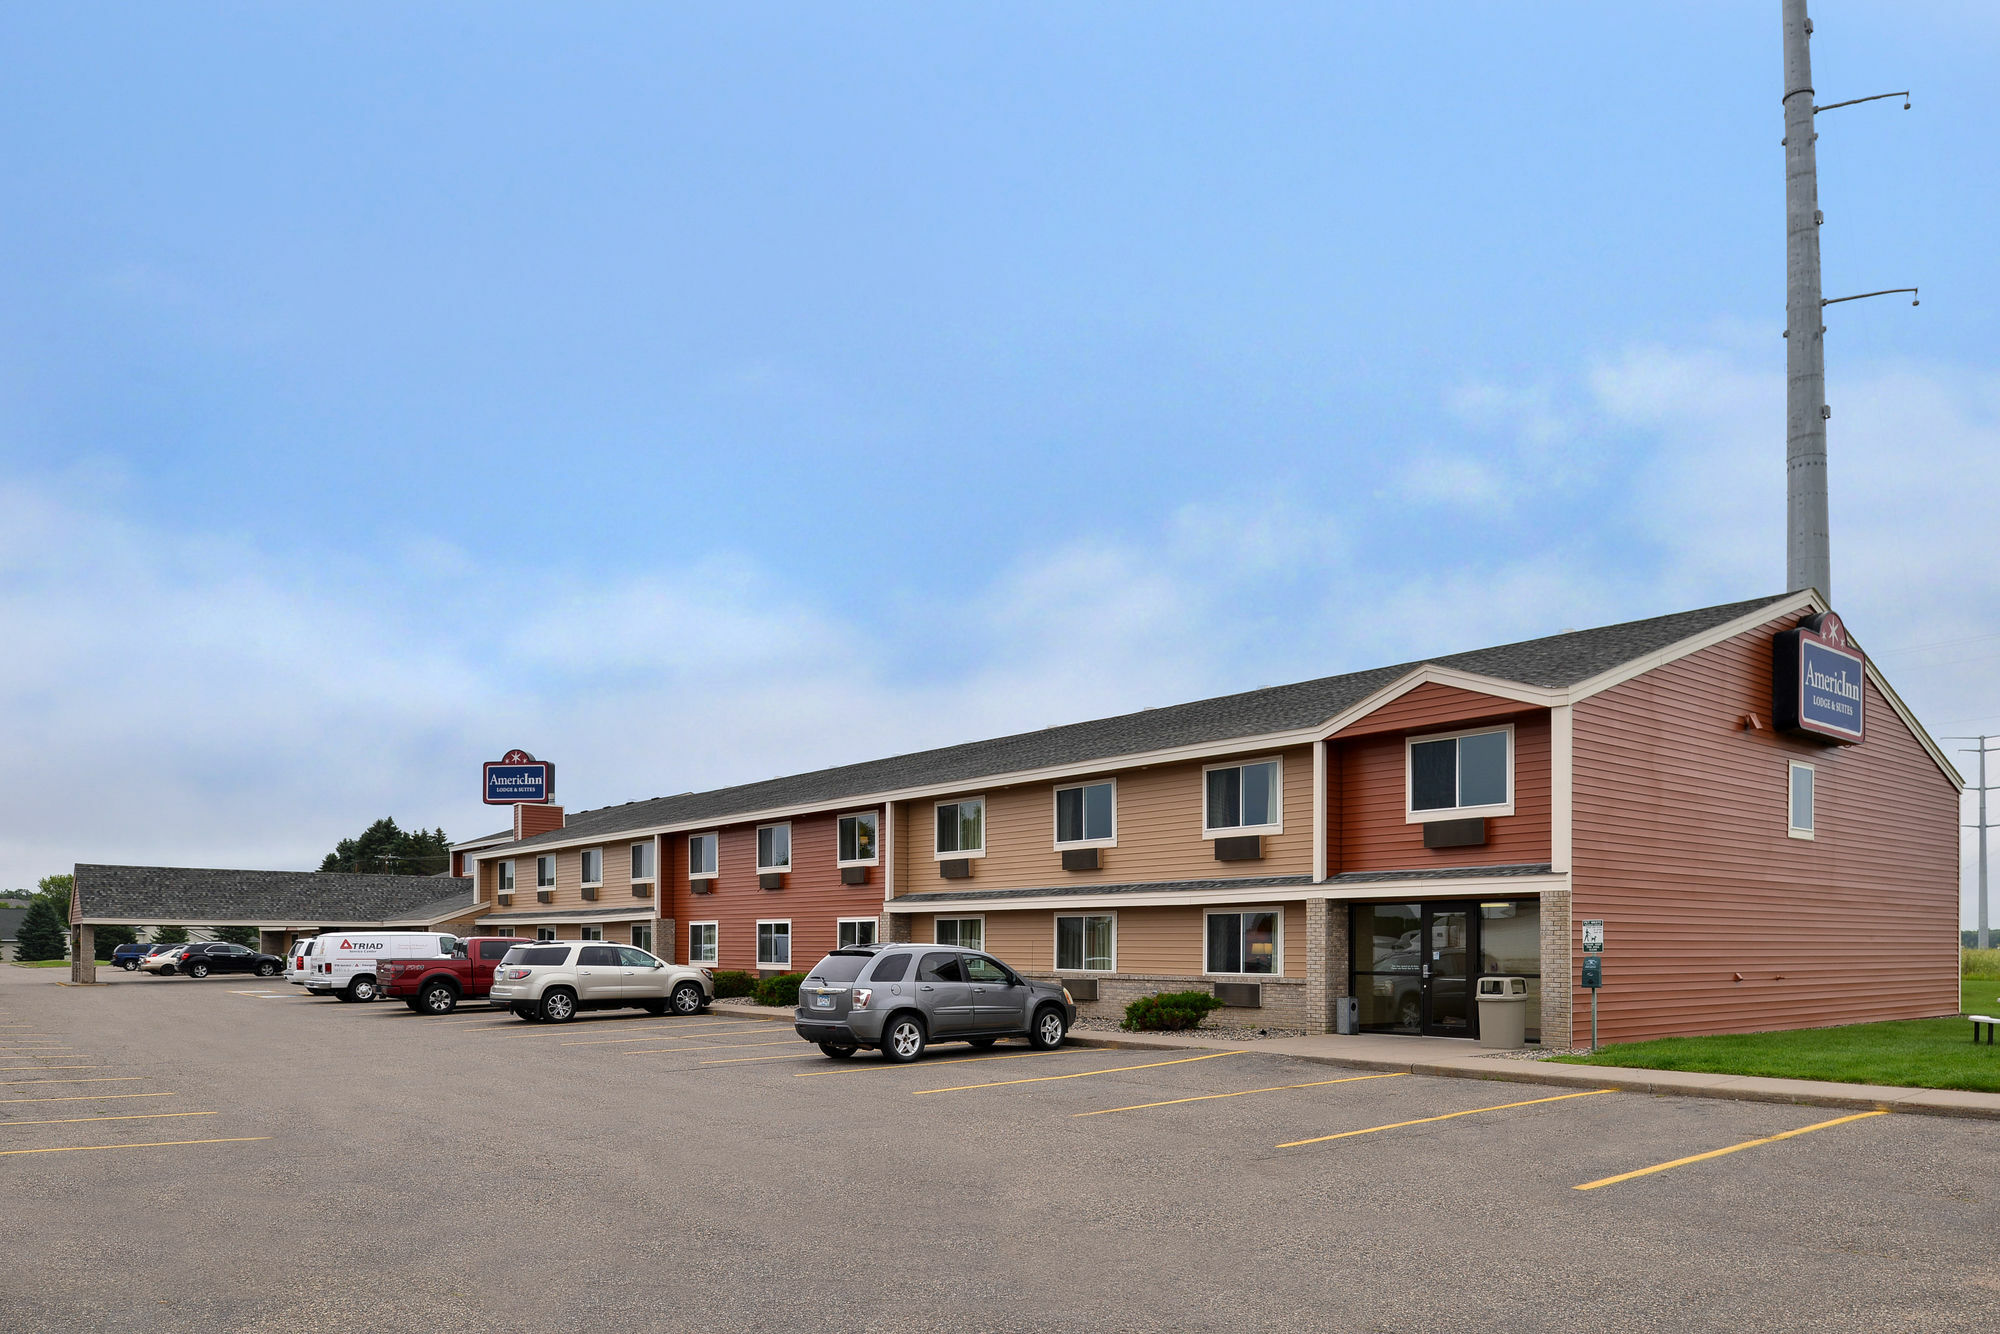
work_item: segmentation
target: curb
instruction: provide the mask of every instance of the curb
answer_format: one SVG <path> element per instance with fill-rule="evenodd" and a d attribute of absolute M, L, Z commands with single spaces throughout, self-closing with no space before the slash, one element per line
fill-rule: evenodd
<path fill-rule="evenodd" d="M 1733 1082 L 1746 1076 L 1714 1076 L 1723 1083 L 1680 1082 L 1693 1072 L 1658 1071 L 1634 1074 L 1616 1067 L 1566 1066 L 1548 1069 L 1539 1062 L 1508 1062 L 1522 1068 L 1472 1068 L 1459 1064 L 1378 1060 L 1270 1050 L 1264 1054 L 1337 1067 L 1487 1081 L 1571 1087 L 1611 1088 L 1642 1093 L 1865 1110 L 1881 1110 L 1970 1119 L 2000 1119 L 2000 1108 L 1941 1100 L 1966 1091 L 1882 1086 L 1879 1095 L 1820 1092 L 1809 1087 L 1742 1087 Z M 1074 1045 L 1120 1050 L 1207 1050 L 1223 1044 L 1138 1041 L 1072 1033 L 1067 1040 Z M 1786 1081 L 1797 1086 L 1808 1081 Z"/>

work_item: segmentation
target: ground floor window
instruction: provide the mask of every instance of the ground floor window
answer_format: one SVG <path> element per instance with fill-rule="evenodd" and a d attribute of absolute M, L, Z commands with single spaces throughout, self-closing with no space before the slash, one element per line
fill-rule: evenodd
<path fill-rule="evenodd" d="M 537 941 L 554 941 L 556 938 L 556 933 L 553 928 L 545 927 L 538 927 L 536 930 L 536 937 Z"/>
<path fill-rule="evenodd" d="M 878 922 L 876 918 L 841 919 L 838 922 L 837 948 L 843 948 L 876 943 Z"/>
<path fill-rule="evenodd" d="M 631 933 L 631 943 L 636 947 L 652 952 L 653 929 L 651 923 L 646 922 L 632 924 Z"/>
<path fill-rule="evenodd" d="M 983 949 L 983 917 L 968 917 L 952 918 L 940 917 L 935 920 L 935 943 L 976 950 Z"/>
<path fill-rule="evenodd" d="M 1279 963 L 1279 913 L 1271 910 L 1208 913 L 1206 920 L 1206 947 L 1204 971 L 1208 973 L 1269 975 L 1281 975 Z"/>
<path fill-rule="evenodd" d="M 791 923 L 786 921 L 759 921 L 757 926 L 758 953 L 757 960 L 759 967 L 789 967 L 791 960 Z"/>
<path fill-rule="evenodd" d="M 1539 901 L 1509 901 L 1379 904 L 1354 904 L 1350 918 L 1351 994 L 1357 998 L 1362 1030 L 1470 1037 L 1477 1034 L 1476 982 L 1481 976 L 1521 976 L 1527 980 L 1526 1037 L 1539 1039 L 1540 993 Z"/>
<path fill-rule="evenodd" d="M 1115 917 L 1109 914 L 1097 915 L 1057 916 L 1055 945 L 1056 969 L 1063 971 L 1115 971 Z"/>
<path fill-rule="evenodd" d="M 689 941 L 688 960 L 690 964 L 712 964 L 718 962 L 718 922 L 693 922 L 689 926 Z"/>
<path fill-rule="evenodd" d="M 514 937 L 517 929 L 510 927 L 495 928 L 495 935 L 503 937 Z"/>
<path fill-rule="evenodd" d="M 580 939 L 587 941 L 602 941 L 604 937 L 604 930 L 602 926 L 582 926 Z"/>

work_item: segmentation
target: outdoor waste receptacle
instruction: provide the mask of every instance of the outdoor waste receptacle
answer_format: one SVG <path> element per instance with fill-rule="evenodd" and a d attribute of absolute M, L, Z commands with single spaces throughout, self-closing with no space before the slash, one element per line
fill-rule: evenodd
<path fill-rule="evenodd" d="M 1525 1045 L 1525 1025 L 1527 994 L 1527 979 L 1517 976 L 1494 976 L 1478 978 L 1479 1040 L 1481 1046 L 1499 1048 L 1519 1048 Z"/>

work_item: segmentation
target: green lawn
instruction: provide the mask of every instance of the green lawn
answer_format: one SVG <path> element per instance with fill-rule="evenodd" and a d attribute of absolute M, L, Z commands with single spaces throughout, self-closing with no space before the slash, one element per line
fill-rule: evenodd
<path fill-rule="evenodd" d="M 1567 1063 L 2000 1092 L 2000 1045 L 1971 1044 L 1971 1025 L 1963 1018 L 1861 1024 L 1833 1028 L 1667 1039 L 1605 1047 L 1594 1055 L 1554 1057 Z M 1960 1005 L 1964 1012 L 2000 1016 L 2000 977 L 1963 979 Z"/>
<path fill-rule="evenodd" d="M 69 967 L 70 960 L 26 961 L 15 960 L 12 965 L 17 967 L 40 968 Z"/>

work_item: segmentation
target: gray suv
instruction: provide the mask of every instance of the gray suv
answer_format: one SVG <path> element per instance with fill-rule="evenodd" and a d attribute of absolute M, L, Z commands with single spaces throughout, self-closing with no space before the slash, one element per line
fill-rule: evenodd
<path fill-rule="evenodd" d="M 1075 1019 L 1075 1005 L 1064 986 L 1027 980 L 990 955 L 946 946 L 897 943 L 839 948 L 816 964 L 800 986 L 795 1031 L 833 1059 L 848 1059 L 860 1048 L 878 1049 L 890 1062 L 914 1062 L 932 1041 L 965 1041 L 984 1048 L 1005 1037 L 1024 1037 L 1039 1050 L 1060 1047 Z"/>

